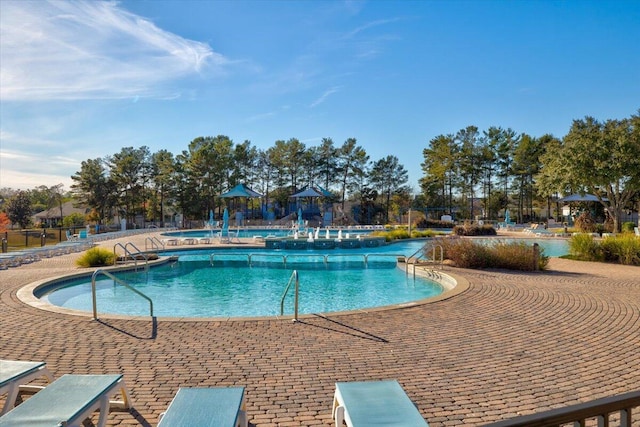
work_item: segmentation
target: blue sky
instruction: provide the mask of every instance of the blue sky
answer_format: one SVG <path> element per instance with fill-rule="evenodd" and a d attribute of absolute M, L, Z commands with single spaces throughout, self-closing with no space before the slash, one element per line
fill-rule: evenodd
<path fill-rule="evenodd" d="M 196 136 L 228 135 L 236 144 L 247 140 L 264 150 L 280 139 L 297 138 L 309 146 L 318 145 L 323 137 L 331 137 L 337 146 L 354 136 L 374 161 L 393 153 L 409 172 L 410 183 L 417 192 L 422 151 L 433 137 L 474 125 L 484 130 L 491 126 L 509 127 L 521 134 L 565 136 L 573 120 L 589 115 L 601 120 L 629 117 L 640 109 L 640 1 L 454 1 L 307 1 L 137 0 L 114 2 L 90 1 L 1 0 L 0 9 L 0 187 L 27 189 L 63 183 L 67 191 L 83 160 L 115 154 L 127 146 L 166 149 L 178 155 Z"/>

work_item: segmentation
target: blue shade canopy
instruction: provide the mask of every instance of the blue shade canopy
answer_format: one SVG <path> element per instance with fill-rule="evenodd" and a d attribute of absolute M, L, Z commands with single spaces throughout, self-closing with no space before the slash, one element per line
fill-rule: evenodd
<path fill-rule="evenodd" d="M 597 202 L 599 201 L 598 197 L 592 194 L 583 194 L 575 193 L 565 197 L 561 198 L 557 201 L 561 203 L 578 202 Z M 607 199 L 602 199 L 605 200 Z"/>
<path fill-rule="evenodd" d="M 294 198 L 311 197 L 321 197 L 324 195 L 311 187 L 309 187 L 299 192 L 294 194 L 290 197 Z"/>
<path fill-rule="evenodd" d="M 248 197 L 246 198 L 257 198 L 262 197 L 262 195 L 243 184 L 238 184 L 227 192 L 220 195 L 221 198 Z"/>

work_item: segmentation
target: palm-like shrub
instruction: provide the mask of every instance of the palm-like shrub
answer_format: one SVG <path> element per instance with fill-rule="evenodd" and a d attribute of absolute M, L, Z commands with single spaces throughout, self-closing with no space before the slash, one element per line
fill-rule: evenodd
<path fill-rule="evenodd" d="M 99 247 L 95 247 L 86 251 L 82 256 L 77 259 L 76 264 L 81 267 L 96 267 L 112 265 L 114 264 L 114 253 L 104 248 Z"/>

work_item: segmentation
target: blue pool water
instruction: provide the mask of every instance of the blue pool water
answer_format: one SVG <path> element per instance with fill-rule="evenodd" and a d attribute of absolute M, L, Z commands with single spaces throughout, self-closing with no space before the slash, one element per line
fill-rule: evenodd
<path fill-rule="evenodd" d="M 238 237 L 243 238 L 250 238 L 255 236 L 268 237 L 282 237 L 291 236 L 295 233 L 293 229 L 281 228 L 255 228 L 237 227 L 231 226 L 230 230 L 238 233 Z M 202 238 L 213 236 L 221 230 L 219 229 L 210 230 L 206 229 L 198 229 L 196 230 L 189 230 L 173 231 L 162 234 L 168 237 Z M 345 235 L 348 233 L 352 236 L 360 235 L 364 236 L 372 232 L 370 229 L 344 229 L 341 234 Z M 338 229 L 329 229 L 330 238 L 338 238 Z M 319 238 L 326 238 L 326 229 L 319 230 Z M 316 232 L 310 228 L 309 231 Z"/>
<path fill-rule="evenodd" d="M 178 261 L 150 268 L 148 272 L 124 272 L 116 275 L 154 300 L 154 315 L 162 317 L 242 317 L 275 316 L 280 314 L 280 302 L 286 285 L 294 269 L 298 271 L 300 284 L 299 313 L 322 313 L 360 309 L 405 303 L 436 296 L 444 290 L 438 283 L 422 278 L 414 278 L 396 265 L 397 256 L 411 256 L 424 245 L 425 241 L 404 241 L 381 247 L 358 249 L 335 249 L 330 251 L 241 249 L 235 248 L 168 251 L 164 254 L 178 255 Z M 121 314 L 147 316 L 149 312 L 148 302 L 105 276 L 99 276 L 97 283 L 97 304 L 99 313 Z M 91 283 L 89 278 L 71 279 L 42 297 L 57 306 L 86 311 L 92 311 Z M 567 253 L 566 240 L 536 240 L 548 256 L 559 256 Z M 293 291 L 285 301 L 284 315 L 293 314 Z"/>

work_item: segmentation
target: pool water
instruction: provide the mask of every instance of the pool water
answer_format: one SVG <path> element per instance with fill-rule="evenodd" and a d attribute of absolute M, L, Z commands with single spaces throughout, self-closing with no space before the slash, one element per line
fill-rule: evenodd
<path fill-rule="evenodd" d="M 246 261 L 216 261 L 212 267 L 210 261 L 187 260 L 152 268 L 146 273 L 142 272 L 121 274 L 117 276 L 154 300 L 154 315 L 165 317 L 233 317 L 275 316 L 280 314 L 280 302 L 285 288 L 292 274 L 292 269 L 270 262 L 257 266 L 248 267 Z M 342 262 L 334 260 L 329 265 L 321 267 L 314 262 L 307 265 L 299 261 L 294 264 L 298 272 L 300 288 L 299 301 L 299 313 L 321 313 L 359 309 L 409 302 L 438 295 L 444 290 L 439 284 L 419 277 L 414 279 L 396 266 L 395 261 L 370 261 L 365 267 L 362 261 L 349 260 Z M 106 277 L 96 282 L 98 312 L 146 316 L 149 312 L 148 302 Z M 86 278 L 82 281 L 76 281 L 47 295 L 48 301 L 54 305 L 81 310 L 91 311 L 91 283 Z M 284 314 L 293 314 L 293 286 L 285 300 Z"/>
<path fill-rule="evenodd" d="M 282 295 L 294 269 L 299 272 L 299 314 L 337 312 L 400 304 L 432 297 L 444 292 L 442 286 L 436 282 L 408 274 L 397 265 L 397 256 L 411 256 L 424 245 L 425 241 L 400 241 L 383 247 L 355 249 L 334 249 L 329 251 L 240 249 L 236 248 L 168 251 L 162 255 L 178 255 L 178 261 L 150 268 L 148 272 L 119 272 L 117 276 L 149 297 L 154 301 L 154 315 L 162 317 L 258 317 L 279 315 Z M 96 283 L 98 313 L 149 316 L 148 302 L 123 286 L 117 285 L 105 276 L 99 276 Z M 64 285 L 40 297 L 57 306 L 90 312 L 92 308 L 91 284 L 90 278 L 65 280 Z M 560 256 L 567 253 L 567 242 L 559 239 L 536 239 L 547 256 Z M 284 303 L 284 315 L 293 315 L 293 292 L 290 291 Z M 535 240 L 525 240 L 532 245 Z"/>

